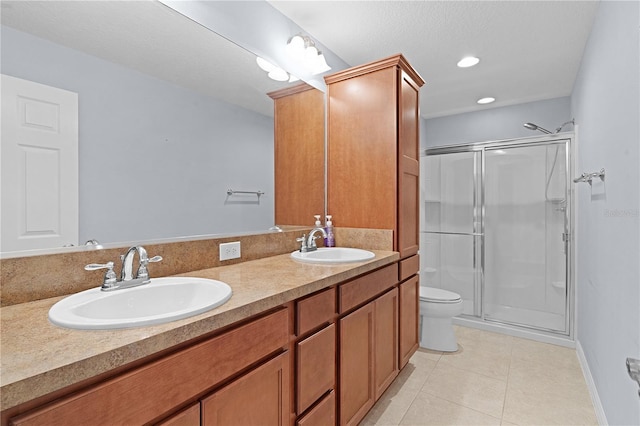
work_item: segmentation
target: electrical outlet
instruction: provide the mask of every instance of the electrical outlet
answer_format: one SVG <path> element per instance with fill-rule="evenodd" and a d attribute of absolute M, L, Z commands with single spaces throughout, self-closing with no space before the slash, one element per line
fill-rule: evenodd
<path fill-rule="evenodd" d="M 241 258 L 241 248 L 240 243 L 238 240 L 237 242 L 221 243 L 219 247 L 220 253 L 220 261 L 228 260 L 232 259 Z"/>

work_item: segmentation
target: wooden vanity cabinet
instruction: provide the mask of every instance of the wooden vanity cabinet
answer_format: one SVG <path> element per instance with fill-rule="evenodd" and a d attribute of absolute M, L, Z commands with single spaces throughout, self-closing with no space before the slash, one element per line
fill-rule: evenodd
<path fill-rule="evenodd" d="M 274 100 L 274 118 L 275 212 L 275 223 L 281 225 L 309 225 L 313 223 L 313 216 L 324 212 L 324 93 L 304 83 L 267 94 Z"/>
<path fill-rule="evenodd" d="M 419 99 L 418 92 L 424 82 L 401 54 L 392 57 L 350 69 L 325 77 L 328 89 L 328 134 L 328 212 L 333 215 L 335 226 L 342 227 L 394 229 L 394 248 L 402 258 L 417 254 L 419 239 Z"/>
<path fill-rule="evenodd" d="M 110 426 L 116 424 L 136 425 L 153 423 L 164 417 L 170 417 L 167 421 L 186 422 L 195 416 L 192 412 L 166 416 L 193 402 L 230 378 L 257 364 L 266 362 L 263 366 L 271 365 L 277 359 L 286 360 L 287 352 L 268 362 L 276 354 L 289 347 L 289 309 L 280 309 L 206 340 L 82 390 L 21 415 L 11 418 L 9 424 L 18 426 L 91 424 Z M 283 385 L 276 389 L 272 382 L 261 388 L 270 397 L 263 402 L 269 404 L 290 388 L 287 377 L 289 369 L 288 362 L 282 360 L 284 367 L 280 372 Z M 245 377 L 251 377 L 255 385 L 263 376 L 256 376 L 263 368 L 259 366 Z M 278 408 L 289 413 L 287 396 L 286 405 Z M 241 379 L 237 382 L 246 383 L 249 379 Z M 267 407 L 271 411 L 277 407 Z"/>
<path fill-rule="evenodd" d="M 354 425 L 361 421 L 376 401 L 397 376 L 399 371 L 398 364 L 398 290 L 396 286 L 398 275 L 398 265 L 394 264 L 355 279 L 339 286 L 341 312 L 345 312 L 356 306 L 361 306 L 339 319 L 339 425 Z"/>

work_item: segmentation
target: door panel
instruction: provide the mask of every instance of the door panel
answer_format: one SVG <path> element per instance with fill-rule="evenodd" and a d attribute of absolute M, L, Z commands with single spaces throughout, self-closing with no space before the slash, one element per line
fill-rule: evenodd
<path fill-rule="evenodd" d="M 45 248 L 51 248 L 78 243 L 78 95 L 74 93 L 2 74 L 2 156 L 1 160 L 2 216 L 2 233 L 1 248 L 2 252 Z"/>

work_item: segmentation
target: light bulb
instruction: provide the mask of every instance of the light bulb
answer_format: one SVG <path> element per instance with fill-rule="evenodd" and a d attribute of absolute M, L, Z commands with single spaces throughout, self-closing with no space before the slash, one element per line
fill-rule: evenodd
<path fill-rule="evenodd" d="M 471 56 L 469 56 L 460 60 L 457 64 L 458 67 L 465 68 L 474 66 L 480 62 L 479 58 Z"/>
<path fill-rule="evenodd" d="M 316 58 L 315 63 L 313 69 L 313 75 L 325 72 L 330 70 L 331 68 L 327 63 L 325 58 L 323 54 L 319 53 Z"/>
<path fill-rule="evenodd" d="M 286 81 L 290 78 L 287 72 L 280 68 L 275 68 L 267 74 L 272 79 L 278 81 Z"/>
<path fill-rule="evenodd" d="M 486 97 L 484 98 L 478 99 L 477 102 L 479 104 L 487 104 L 491 103 L 495 101 L 495 98 L 491 97 Z"/>
<path fill-rule="evenodd" d="M 305 46 L 305 41 L 301 36 L 297 35 L 292 37 L 287 46 L 287 51 L 291 56 L 296 57 L 304 54 Z"/>
<path fill-rule="evenodd" d="M 256 57 L 256 61 L 259 67 L 263 70 L 267 72 L 269 72 L 275 69 L 276 67 L 272 64 L 264 59 L 260 57 Z"/>

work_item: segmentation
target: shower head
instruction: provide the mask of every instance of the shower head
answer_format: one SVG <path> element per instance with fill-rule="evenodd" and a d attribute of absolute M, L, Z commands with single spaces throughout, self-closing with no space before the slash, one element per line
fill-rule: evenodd
<path fill-rule="evenodd" d="M 552 132 L 535 124 L 528 122 L 526 123 L 524 123 L 524 127 L 531 130 L 537 130 L 542 132 L 546 134 L 551 134 Z"/>

